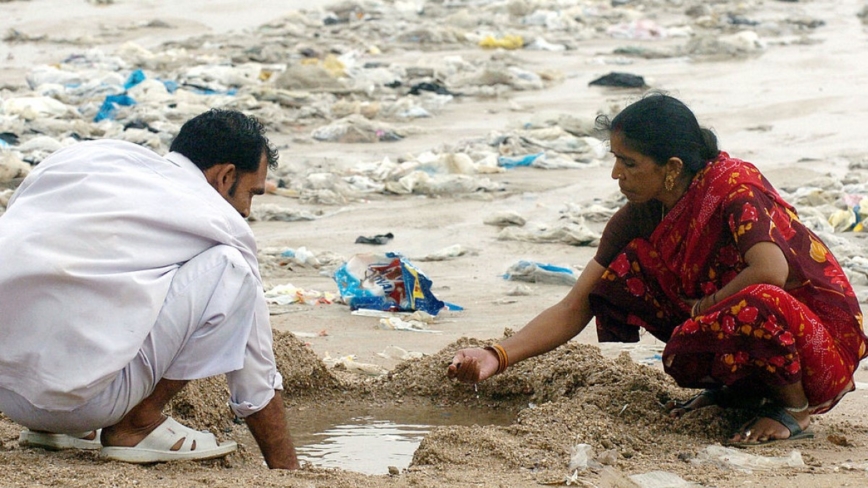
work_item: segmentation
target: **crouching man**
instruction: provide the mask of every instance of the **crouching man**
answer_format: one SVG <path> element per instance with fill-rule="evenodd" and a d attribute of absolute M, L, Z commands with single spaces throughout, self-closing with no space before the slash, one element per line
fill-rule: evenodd
<path fill-rule="evenodd" d="M 269 317 L 259 273 L 254 237 L 246 221 L 253 196 L 264 193 L 267 170 L 278 161 L 259 121 L 235 111 L 212 110 L 185 122 L 165 158 L 132 143 L 107 140 L 84 142 L 62 149 L 40 163 L 18 187 L 0 223 L 0 412 L 28 428 L 21 433 L 20 444 L 55 448 L 100 448 L 102 457 L 126 462 L 143 463 L 222 457 L 237 449 L 234 442 L 218 443 L 211 433 L 195 431 L 162 414 L 164 407 L 189 381 L 225 373 L 229 385 L 231 409 L 247 423 L 270 468 L 298 469 L 295 450 L 286 424 L 282 399 L 282 378 L 275 366 Z"/>

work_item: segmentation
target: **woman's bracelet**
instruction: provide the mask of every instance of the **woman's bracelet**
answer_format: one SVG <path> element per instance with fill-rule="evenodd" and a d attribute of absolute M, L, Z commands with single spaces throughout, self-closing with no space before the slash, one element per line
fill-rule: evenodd
<path fill-rule="evenodd" d="M 711 307 L 717 304 L 716 292 L 712 293 L 714 294 L 708 296 L 704 296 L 697 300 L 693 305 L 691 309 L 691 318 L 700 315 L 702 311 L 702 302 L 707 298 L 711 298 Z"/>
<path fill-rule="evenodd" d="M 691 309 L 691 318 L 698 316 L 700 312 L 701 303 L 704 297 L 703 297 L 694 302 L 694 303 Z"/>
<path fill-rule="evenodd" d="M 495 374 L 499 374 L 505 371 L 509 364 L 508 356 L 504 348 L 499 344 L 495 344 L 490 346 L 487 346 L 483 349 L 489 350 L 494 352 L 497 357 L 498 361 L 498 367 Z"/>

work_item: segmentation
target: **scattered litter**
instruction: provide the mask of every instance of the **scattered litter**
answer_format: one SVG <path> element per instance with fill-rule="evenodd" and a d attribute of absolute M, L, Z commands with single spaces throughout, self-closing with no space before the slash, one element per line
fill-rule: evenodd
<path fill-rule="evenodd" d="M 50 97 L 43 96 L 41 97 L 28 97 L 10 98 L 5 100 L 2 105 L 2 110 L 5 115 L 14 116 L 18 116 L 26 120 L 32 120 L 44 117 L 63 117 L 70 113 L 71 108 L 62 102 Z"/>
<path fill-rule="evenodd" d="M 426 322 L 418 320 L 405 320 L 399 317 L 389 317 L 379 319 L 379 328 L 385 330 L 391 330 L 417 332 L 432 333 L 439 333 L 442 331 L 427 329 L 428 325 Z"/>
<path fill-rule="evenodd" d="M 545 159 L 545 153 L 536 153 L 534 154 L 530 154 L 519 156 L 510 157 L 508 156 L 502 156 L 498 158 L 498 165 L 507 169 L 523 166 L 530 166 L 536 162 L 539 158 Z"/>
<path fill-rule="evenodd" d="M 553 243 L 557 242 L 577 246 L 595 246 L 599 244 L 600 235 L 581 223 L 556 226 L 550 229 L 544 229 L 536 231 L 531 230 L 519 229 L 512 227 L 503 228 L 497 236 L 497 240 L 510 240 L 543 243 Z"/>
<path fill-rule="evenodd" d="M 868 215 L 868 197 L 858 195 L 844 194 L 841 198 L 846 208 L 835 211 L 829 215 L 828 220 L 835 232 L 861 232 L 865 230 L 863 222 Z"/>
<path fill-rule="evenodd" d="M 402 361 L 420 359 L 425 356 L 423 353 L 415 351 L 411 352 L 397 346 L 390 345 L 385 348 L 383 352 L 377 354 L 378 356 L 391 359 Z"/>
<path fill-rule="evenodd" d="M 510 211 L 506 211 L 495 214 L 485 218 L 483 224 L 501 227 L 515 226 L 520 227 L 525 225 L 526 219 L 517 213 Z"/>
<path fill-rule="evenodd" d="M 594 459 L 594 452 L 593 447 L 587 444 L 582 443 L 572 446 L 568 469 L 570 472 L 577 470 L 581 471 L 590 468 L 599 469 L 597 468 L 602 468 L 602 465 Z"/>
<path fill-rule="evenodd" d="M 561 267 L 547 264 L 522 260 L 510 267 L 504 277 L 507 280 L 554 284 L 572 286 L 577 280 L 577 276 L 568 268 Z"/>
<path fill-rule="evenodd" d="M 840 469 L 848 471 L 868 471 L 868 463 L 861 463 L 845 462 L 840 465 Z M 837 471 L 838 469 L 836 466 L 835 470 Z"/>
<path fill-rule="evenodd" d="M 644 77 L 627 73 L 616 72 L 612 72 L 589 82 L 589 86 L 602 86 L 611 87 L 634 88 L 643 88 L 647 87 Z"/>
<path fill-rule="evenodd" d="M 440 333 L 439 331 L 429 329 L 429 325 L 435 322 L 436 317 L 426 312 L 419 310 L 412 312 L 392 312 L 381 310 L 360 308 L 351 312 L 352 315 L 379 318 L 378 324 L 378 328 L 385 330 L 396 330 L 417 332 Z"/>
<path fill-rule="evenodd" d="M 449 91 L 449 90 L 440 84 L 432 82 L 421 82 L 412 86 L 409 91 L 409 94 L 414 95 L 420 95 L 422 91 L 430 92 L 441 95 L 447 95 L 452 96 L 456 94 Z"/>
<path fill-rule="evenodd" d="M 328 352 L 325 352 L 322 362 L 329 368 L 344 369 L 349 372 L 371 376 L 380 376 L 386 374 L 388 370 L 375 364 L 359 362 L 355 360 L 355 355 L 349 355 L 338 358 L 332 358 Z"/>
<path fill-rule="evenodd" d="M 582 223 L 586 220 L 593 222 L 607 222 L 617 211 L 621 206 L 620 200 L 600 203 L 592 203 L 588 205 L 584 205 L 573 203 L 567 203 L 565 209 L 561 210 L 561 217 L 575 223 Z"/>
<path fill-rule="evenodd" d="M 657 40 L 667 38 L 667 30 L 651 20 L 647 19 L 638 19 L 631 22 L 618 24 L 610 26 L 606 31 L 611 37 L 638 40 Z"/>
<path fill-rule="evenodd" d="M 725 468 L 734 469 L 749 473 L 755 470 L 763 471 L 767 470 L 790 467 L 805 467 L 800 451 L 794 450 L 786 457 L 770 457 L 751 454 L 743 450 L 716 445 L 709 445 L 694 458 L 690 461 L 698 464 L 709 463 Z"/>
<path fill-rule="evenodd" d="M 328 336 L 328 332 L 324 329 L 315 333 L 311 332 L 291 331 L 293 335 L 299 338 L 309 338 L 324 337 Z"/>
<path fill-rule="evenodd" d="M 303 246 L 296 249 L 287 249 L 281 252 L 281 257 L 287 258 L 291 258 L 295 263 L 313 267 L 318 267 L 322 264 L 315 254 Z"/>
<path fill-rule="evenodd" d="M 322 141 L 345 143 L 368 143 L 397 141 L 402 139 L 413 129 L 409 128 L 399 129 L 385 123 L 372 121 L 359 114 L 352 114 L 344 118 L 316 129 L 311 134 L 314 139 Z"/>
<path fill-rule="evenodd" d="M 495 38 L 494 36 L 488 35 L 478 42 L 481 47 L 489 49 L 496 48 L 500 48 L 510 50 L 521 49 L 524 45 L 524 39 L 519 35 L 506 35 L 501 38 Z"/>
<path fill-rule="evenodd" d="M 356 238 L 355 243 L 364 244 L 382 245 L 386 244 L 394 238 L 394 236 L 391 232 L 384 234 L 379 234 L 374 236 L 368 237 L 364 236 L 360 236 Z"/>
<path fill-rule="evenodd" d="M 0 144 L 4 144 L 0 147 L 9 148 L 12 146 L 19 144 L 19 137 L 17 134 L 9 132 L 2 132 L 0 135 Z"/>
<path fill-rule="evenodd" d="M 431 293 L 431 281 L 421 271 L 400 255 L 396 253 L 386 253 L 385 255 L 365 254 L 357 254 L 336 270 L 334 276 L 341 296 L 353 311 L 361 308 L 390 311 L 411 311 L 422 310 L 434 316 L 446 305 Z"/>
<path fill-rule="evenodd" d="M 507 296 L 531 296 L 533 293 L 530 287 L 526 285 L 520 284 L 514 288 L 506 293 Z"/>
<path fill-rule="evenodd" d="M 473 251 L 469 251 L 460 244 L 454 244 L 418 259 L 418 261 L 426 262 L 435 261 L 444 261 L 454 259 Z"/>
<path fill-rule="evenodd" d="M 31 166 L 22 161 L 12 152 L 4 152 L 0 154 L 0 183 L 10 182 L 16 179 L 25 177 L 29 173 Z"/>
<path fill-rule="evenodd" d="M 268 303 L 279 305 L 300 304 L 308 304 L 312 305 L 323 304 L 332 304 L 337 296 L 334 293 L 298 288 L 291 284 L 283 284 L 274 287 L 265 292 L 265 298 Z"/>

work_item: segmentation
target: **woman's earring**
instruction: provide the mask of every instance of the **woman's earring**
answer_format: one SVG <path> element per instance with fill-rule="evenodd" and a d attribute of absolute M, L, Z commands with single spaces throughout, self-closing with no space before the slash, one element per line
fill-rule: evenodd
<path fill-rule="evenodd" d="M 666 191 L 672 191 L 674 188 L 674 179 L 675 178 L 670 175 L 668 175 L 665 180 L 664 187 Z"/>

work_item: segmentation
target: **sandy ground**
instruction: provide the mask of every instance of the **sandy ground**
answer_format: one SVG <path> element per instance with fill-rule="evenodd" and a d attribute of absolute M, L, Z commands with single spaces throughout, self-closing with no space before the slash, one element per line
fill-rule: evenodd
<path fill-rule="evenodd" d="M 298 336 L 277 335 L 281 367 L 287 377 L 289 416 L 302 418 L 328 406 L 463 408 L 516 412 L 516 421 L 507 426 L 437 428 L 424 440 L 410 467 L 397 474 L 372 476 L 308 465 L 297 473 L 268 472 L 246 434 L 221 408 L 223 391 L 220 382 L 195 385 L 172 414 L 241 441 L 244 448 L 224 461 L 141 467 L 104 463 L 90 453 L 54 453 L 17 447 L 18 425 L 0 420 L 0 473 L 6 486 L 506 486 L 566 484 L 571 446 L 586 442 L 599 453 L 613 451 L 605 466 L 582 471 L 568 483 L 578 486 L 632 486 L 625 476 L 663 470 L 704 486 L 832 487 L 868 485 L 868 424 L 864 419 L 868 396 L 862 388 L 848 395 L 835 410 L 815 420 L 817 438 L 750 450 L 762 456 L 785 456 L 798 449 L 805 465 L 744 472 L 726 463 L 701 463 L 703 450 L 726 437 L 745 416 L 710 409 L 673 423 L 662 414 L 658 403 L 689 396 L 661 375 L 659 365 L 639 366 L 620 354 L 625 350 L 637 361 L 651 357 L 661 346 L 646 336 L 639 346 L 597 346 L 593 332 L 588 330 L 567 347 L 517 367 L 474 390 L 447 382 L 441 373 L 458 344 L 499 338 L 506 329 L 516 330 L 567 291 L 565 286 L 530 283 L 528 296 L 509 294 L 519 284 L 502 279 L 507 267 L 522 258 L 580 269 L 593 254 L 594 248 L 497 240 L 497 228 L 482 223 L 485 217 L 507 209 L 523 215 L 530 224 L 555 222 L 564 205 L 608 198 L 617 191 L 606 165 L 580 170 L 519 169 L 489 176 L 505 185 L 506 191 L 457 197 L 377 196 L 340 206 L 317 206 L 275 195 L 262 196 L 261 201 L 326 215 L 310 222 L 251 222 L 261 248 L 304 248 L 348 257 L 361 252 L 399 251 L 412 260 L 458 243 L 473 252 L 453 260 L 417 263 L 430 279 L 437 298 L 465 307 L 463 312 L 442 312 L 431 327 L 437 334 L 381 330 L 376 318 L 352 315 L 346 305 L 292 305 L 273 315 L 273 328 Z M 799 2 L 766 1 L 759 10 L 822 19 L 826 25 L 810 34 L 810 41 L 772 45 L 756 56 L 708 61 L 685 58 L 633 59 L 630 65 L 605 65 L 600 62 L 620 42 L 609 39 L 590 40 L 565 53 L 514 51 L 509 54 L 538 69 L 559 69 L 565 81 L 540 91 L 518 92 L 496 99 L 467 98 L 450 104 L 433 118 L 414 121 L 421 133 L 392 144 L 299 143 L 291 134 L 274 134 L 284 164 L 335 170 L 357 163 L 414 153 L 511 126 L 539 113 L 567 113 L 584 117 L 628 103 L 639 91 L 587 87 L 589 81 L 612 70 L 642 74 L 650 85 L 682 98 L 719 136 L 722 149 L 753 162 L 779 187 L 796 187 L 819 176 L 843 177 L 851 162 L 868 159 L 863 132 L 868 120 L 866 31 L 856 15 L 863 2 L 812 0 Z M 107 50 L 130 38 L 145 46 L 205 33 L 242 32 L 310 2 L 121 1 L 99 6 L 81 1 L 35 0 L 0 3 L 3 30 L 14 27 L 32 35 L 55 32 L 98 32 L 100 27 L 160 19 L 175 25 L 172 29 L 141 29 L 97 43 Z M 0 45 L 0 83 L 17 84 L 29 65 L 51 62 L 82 47 L 42 42 Z M 333 281 L 320 268 L 271 265 L 263 270 L 267 287 L 289 283 L 308 290 L 337 291 Z M 390 374 L 376 379 L 327 369 L 317 359 L 347 357 L 390 370 Z M 379 355 L 389 345 L 427 355 L 420 361 L 403 361 Z M 354 244 L 357 235 L 395 234 L 387 247 Z M 868 382 L 868 372 L 858 371 L 857 382 Z M 411 59 L 413 51 L 389 55 Z"/>

